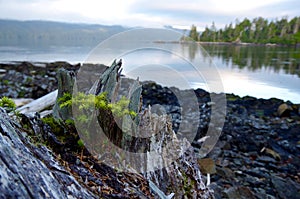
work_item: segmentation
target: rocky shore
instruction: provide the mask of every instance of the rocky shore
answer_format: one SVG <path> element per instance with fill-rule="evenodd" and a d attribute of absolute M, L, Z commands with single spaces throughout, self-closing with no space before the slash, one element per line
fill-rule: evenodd
<path fill-rule="evenodd" d="M 212 151 L 204 158 L 197 160 L 202 168 L 201 172 L 205 174 L 209 172 L 211 175 L 211 182 L 210 186 L 215 192 L 215 198 L 300 198 L 300 105 L 294 104 L 277 99 L 258 99 L 251 97 L 245 97 L 241 98 L 232 94 L 227 94 L 227 111 L 225 123 L 219 140 Z M 195 140 L 205 136 L 210 121 L 211 103 L 209 93 L 198 88 L 195 92 L 198 98 L 200 113 L 190 112 L 191 123 L 199 124 L 197 135 Z M 155 90 L 153 86 L 145 89 L 147 96 L 143 96 L 150 102 L 153 97 L 154 104 L 159 102 L 154 100 L 168 90 L 157 85 Z M 173 96 L 169 95 L 163 102 L 167 110 L 172 110 L 169 114 L 179 115 L 179 107 L 175 105 L 171 107 L 167 102 L 177 101 Z M 196 153 L 202 145 L 195 141 L 192 144 Z"/>
<path fill-rule="evenodd" d="M 211 152 L 205 157 L 198 158 L 198 163 L 201 169 L 202 177 L 205 181 L 210 180 L 209 186 L 213 190 L 215 198 L 300 198 L 300 105 L 276 99 L 258 99 L 251 97 L 245 97 L 241 98 L 232 94 L 226 94 L 227 110 L 224 127 L 217 143 Z M 48 126 L 41 123 L 35 114 L 30 117 L 23 117 L 21 124 L 31 128 L 33 136 L 42 135 L 41 140 L 51 142 L 54 152 L 62 155 L 61 160 L 74 175 L 80 185 L 76 185 L 79 191 L 81 186 L 88 187 L 87 191 L 77 197 L 102 193 L 101 197 L 108 198 L 112 197 L 121 198 L 149 198 L 154 197 L 150 190 L 149 185 L 144 179 L 138 176 L 129 176 L 125 174 L 116 174 L 112 169 L 96 163 L 86 150 L 81 151 L 77 144 L 78 138 L 68 134 L 64 139 L 71 140 L 62 142 L 47 131 Z M 196 141 L 206 136 L 210 121 L 211 109 L 214 104 L 211 100 L 210 93 L 200 89 L 193 91 L 196 95 L 199 109 L 195 110 L 189 102 L 190 91 L 181 91 L 175 88 L 171 89 L 147 81 L 143 85 L 143 107 L 159 105 L 157 111 L 164 111 L 172 116 L 173 129 L 179 134 L 189 124 L 196 126 L 195 139 L 192 143 L 196 155 L 201 148 L 201 143 Z M 56 75 L 58 68 L 62 67 L 75 72 L 81 65 L 71 65 L 65 62 L 45 63 L 33 63 L 22 62 L 18 63 L 0 64 L 0 97 L 5 96 L 13 98 L 29 98 L 36 99 L 58 88 Z M 182 119 L 182 109 L 174 92 L 187 97 L 183 101 L 187 110 L 186 119 Z M 96 169 L 91 172 L 91 165 Z M 39 128 L 32 128 L 38 124 Z M 210 179 L 206 177 L 210 175 Z"/>

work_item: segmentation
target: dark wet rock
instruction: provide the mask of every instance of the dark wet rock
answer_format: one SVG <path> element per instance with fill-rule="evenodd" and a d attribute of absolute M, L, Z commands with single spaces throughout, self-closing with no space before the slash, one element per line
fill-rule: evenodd
<path fill-rule="evenodd" d="M 224 198 L 233 199 L 238 199 L 236 198 L 243 199 L 254 199 L 256 198 L 254 194 L 253 194 L 249 188 L 243 186 L 239 186 L 237 187 L 232 187 L 223 191 L 224 197 Z"/>
<path fill-rule="evenodd" d="M 300 188 L 299 184 L 296 183 L 292 181 L 288 178 L 289 179 L 284 179 L 280 177 L 273 175 L 272 174 L 271 182 L 272 180 L 272 185 L 273 185 L 276 191 L 276 196 L 279 198 L 289 199 L 290 198 L 300 198 L 300 194 L 299 190 Z"/>
<path fill-rule="evenodd" d="M 276 163 L 276 160 L 270 157 L 266 156 L 261 156 L 257 158 L 257 162 L 258 161 L 266 163 Z"/>
<path fill-rule="evenodd" d="M 296 187 L 299 186 L 299 156 L 296 155 L 299 153 L 299 147 L 297 147 L 299 139 L 299 133 L 296 133 L 300 128 L 298 119 L 289 119 L 298 114 L 297 107 L 290 112 L 291 117 L 277 118 L 277 109 L 284 102 L 276 99 L 264 100 L 249 97 L 243 98 L 228 96 L 232 98 L 228 100 L 226 121 L 221 136 L 213 151 L 207 156 L 213 158 L 217 163 L 217 174 L 212 177 L 213 189 L 216 190 L 215 195 L 216 198 L 222 198 L 220 190 L 229 185 L 235 189 L 238 184 L 241 184 L 248 188 L 258 198 L 282 198 L 277 195 L 276 189 L 271 182 L 271 174 L 275 174 L 286 176 L 290 176 L 290 182 L 293 182 Z M 202 136 L 205 136 L 206 131 L 202 127 Z M 194 147 L 201 147 L 201 144 L 193 144 Z M 299 188 L 294 189 L 299 192 Z M 296 106 L 288 104 L 292 107 Z"/>
<path fill-rule="evenodd" d="M 13 62 L 15 63 L 0 64 L 1 69 L 6 72 L 1 74 L 0 85 L 0 91 L 1 89 L 0 97 L 5 96 L 13 98 L 31 98 L 36 99 L 45 95 L 57 89 L 57 84 L 56 75 L 57 71 L 61 68 L 66 68 L 64 69 L 75 71 L 79 69 L 80 65 L 72 65 L 66 62 L 40 63 L 18 62 Z"/>

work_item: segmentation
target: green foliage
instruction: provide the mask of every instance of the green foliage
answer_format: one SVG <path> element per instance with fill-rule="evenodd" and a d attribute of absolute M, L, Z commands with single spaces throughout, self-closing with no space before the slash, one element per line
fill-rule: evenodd
<path fill-rule="evenodd" d="M 82 139 L 79 139 L 77 142 L 79 148 L 83 148 L 84 147 L 84 143 Z"/>
<path fill-rule="evenodd" d="M 56 134 L 57 135 L 58 135 L 64 132 L 64 130 L 60 123 L 55 118 L 51 117 L 44 117 L 46 118 L 42 118 L 42 121 L 46 124 L 48 124 L 51 128 L 52 132 Z"/>
<path fill-rule="evenodd" d="M 66 107 L 70 107 L 72 104 L 72 95 L 69 93 L 64 93 L 64 94 L 60 99 L 59 97 L 58 101 L 60 104 L 60 108 Z"/>
<path fill-rule="evenodd" d="M 13 100 L 9 98 L 4 96 L 4 98 L 3 96 L 0 100 L 0 107 L 2 107 L 8 112 L 15 111 L 16 109 L 16 105 Z"/>
<path fill-rule="evenodd" d="M 81 92 L 80 92 L 76 94 L 76 95 L 72 97 L 70 93 L 65 93 L 59 100 L 60 104 L 60 108 L 67 107 L 69 107 L 73 105 L 79 109 L 81 111 L 91 111 L 94 109 L 98 109 L 104 111 L 111 111 L 114 115 L 118 117 L 122 117 L 125 115 L 129 115 L 133 117 L 137 115 L 134 111 L 130 111 L 128 108 L 129 102 L 130 102 L 126 97 L 122 96 L 120 100 L 115 103 L 109 103 L 107 98 L 107 94 L 108 93 L 104 92 L 96 96 L 92 94 L 87 95 Z M 88 116 L 90 115 L 79 115 L 76 119 L 80 122 L 84 123 L 88 122 Z"/>
<path fill-rule="evenodd" d="M 135 117 L 137 115 L 134 111 L 130 111 L 127 107 L 128 107 L 130 101 L 124 96 L 122 96 L 120 100 L 117 103 L 113 104 L 108 104 L 109 109 L 111 109 L 112 113 L 116 116 L 120 118 L 121 117 L 125 115 L 129 115 Z"/>
<path fill-rule="evenodd" d="M 287 45 L 295 45 L 300 43 L 299 39 L 300 23 L 300 17 L 295 17 L 290 21 L 286 18 L 282 18 L 281 20 L 273 21 L 269 22 L 268 20 L 261 17 L 253 18 L 252 22 L 246 18 L 242 22 L 236 21 L 235 25 L 230 24 L 226 25 L 224 29 L 217 30 L 213 22 L 212 25 L 209 29 L 207 26 L 200 36 L 200 41 L 217 42 L 236 42 L 257 43 L 261 44 L 272 43 Z M 196 35 L 194 26 L 192 26 L 190 34 L 192 35 Z"/>
<path fill-rule="evenodd" d="M 74 126 L 74 120 L 72 119 L 67 119 L 65 122 L 67 125 Z"/>

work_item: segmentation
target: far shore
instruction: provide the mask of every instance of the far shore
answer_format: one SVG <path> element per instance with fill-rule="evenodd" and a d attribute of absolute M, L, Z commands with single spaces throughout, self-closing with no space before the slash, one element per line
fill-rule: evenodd
<path fill-rule="evenodd" d="M 260 46 L 277 47 L 300 47 L 300 44 L 294 45 L 277 44 L 271 43 L 261 44 L 263 43 L 255 43 L 237 42 L 214 42 L 196 41 L 197 42 L 193 41 L 154 41 L 154 43 L 176 43 L 185 44 L 194 43 L 194 42 L 201 45 L 226 45 L 243 46 Z"/>

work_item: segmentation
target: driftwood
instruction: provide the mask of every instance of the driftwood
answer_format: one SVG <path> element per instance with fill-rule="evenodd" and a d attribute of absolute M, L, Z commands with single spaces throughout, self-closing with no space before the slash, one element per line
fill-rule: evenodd
<path fill-rule="evenodd" d="M 13 100 L 15 103 L 17 107 L 21 107 L 27 104 L 32 102 L 33 101 L 35 100 L 31 98 L 15 98 L 17 99 L 13 99 Z"/>
<path fill-rule="evenodd" d="M 20 113 L 29 113 L 40 112 L 50 107 L 50 108 L 55 104 L 58 92 L 58 90 L 56 90 L 44 96 L 29 103 L 17 109 Z"/>
<path fill-rule="evenodd" d="M 75 178 L 63 167 L 58 162 L 53 156 L 51 151 L 45 146 L 38 147 L 30 142 L 30 139 L 27 138 L 19 124 L 12 120 L 3 109 L 0 108 L 0 198 L 50 198 L 96 198 L 96 196 L 89 191 L 83 186 L 79 184 Z"/>

